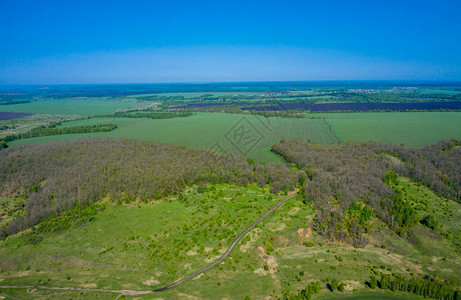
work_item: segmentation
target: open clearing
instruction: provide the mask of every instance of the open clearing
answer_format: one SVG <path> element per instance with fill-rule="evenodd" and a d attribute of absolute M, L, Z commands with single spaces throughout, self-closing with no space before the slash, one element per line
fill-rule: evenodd
<path fill-rule="evenodd" d="M 435 143 L 442 139 L 461 138 L 461 112 L 373 112 L 371 113 L 318 113 L 308 115 L 325 118 L 327 122 L 331 125 L 334 131 L 343 142 L 352 141 L 363 141 L 374 140 L 389 143 L 402 144 L 410 146 L 421 146 Z"/>
<path fill-rule="evenodd" d="M 157 120 L 147 119 L 110 118 L 99 118 L 75 121 L 63 124 L 63 126 L 72 126 L 89 125 L 101 123 L 113 123 L 119 127 L 114 131 L 101 133 L 62 135 L 19 140 L 11 143 L 11 145 L 69 140 L 87 137 L 123 137 L 135 139 L 181 145 L 214 150 L 218 152 L 230 152 L 252 158 L 258 161 L 280 161 L 277 157 L 270 152 L 271 145 L 285 138 L 303 138 L 315 143 L 323 143 L 330 144 L 335 143 L 335 139 L 321 119 L 314 119 L 265 118 L 261 116 L 217 113 L 199 113 L 193 117 Z"/>

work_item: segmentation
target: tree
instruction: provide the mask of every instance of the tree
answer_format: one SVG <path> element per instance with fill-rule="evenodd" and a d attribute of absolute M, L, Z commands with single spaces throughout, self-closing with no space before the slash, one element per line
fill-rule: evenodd
<path fill-rule="evenodd" d="M 420 222 L 421 224 L 434 230 L 436 230 L 438 225 L 438 223 L 436 219 L 435 219 L 433 215 L 427 215 L 421 219 Z"/>
<path fill-rule="evenodd" d="M 338 285 L 338 289 L 340 292 L 344 292 L 346 285 L 347 284 L 343 282 L 344 283 L 341 283 Z"/>
<path fill-rule="evenodd" d="M 333 279 L 332 279 L 329 285 L 330 285 L 330 289 L 332 292 L 336 292 L 334 291 L 338 290 L 338 282 L 336 278 L 335 278 Z"/>
<path fill-rule="evenodd" d="M 371 289 L 375 289 L 377 286 L 377 279 L 376 277 L 372 275 L 369 282 L 369 286 Z"/>

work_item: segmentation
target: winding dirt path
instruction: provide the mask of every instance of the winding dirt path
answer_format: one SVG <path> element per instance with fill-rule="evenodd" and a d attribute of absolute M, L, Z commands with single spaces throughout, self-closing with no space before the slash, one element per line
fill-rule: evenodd
<path fill-rule="evenodd" d="M 295 193 L 286 198 L 278 203 L 265 214 L 260 218 L 249 226 L 241 233 L 237 237 L 233 242 L 226 252 L 216 261 L 208 266 L 186 277 L 185 278 L 165 287 L 158 289 L 152 291 L 155 292 L 160 292 L 168 290 L 177 286 L 191 279 L 208 270 L 212 268 L 216 265 L 220 263 L 226 258 L 227 258 L 230 253 L 242 237 L 259 223 L 263 220 L 267 218 L 271 213 L 277 209 L 284 203 L 298 194 L 296 191 Z"/>
<path fill-rule="evenodd" d="M 205 272 L 225 260 L 237 244 L 245 234 L 252 229 L 258 224 L 269 216 L 283 204 L 290 199 L 294 197 L 298 194 L 298 190 L 291 195 L 279 202 L 273 207 L 265 214 L 246 228 L 244 231 L 239 234 L 228 249 L 218 260 L 207 266 L 184 278 L 174 283 L 164 287 L 158 289 L 145 291 L 127 290 L 114 290 L 98 289 L 94 289 L 75 287 L 58 287 L 36 286 L 0 286 L 0 289 L 35 289 L 58 290 L 72 290 L 79 291 L 98 292 L 113 293 L 122 294 L 126 296 L 130 296 L 160 292 L 168 290 L 178 286 Z"/>

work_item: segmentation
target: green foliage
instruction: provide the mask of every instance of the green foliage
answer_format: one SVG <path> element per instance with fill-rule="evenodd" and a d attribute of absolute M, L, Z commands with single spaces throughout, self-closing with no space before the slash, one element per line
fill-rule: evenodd
<path fill-rule="evenodd" d="M 40 223 L 36 230 L 37 233 L 45 233 L 43 232 L 52 233 L 58 232 L 60 231 L 89 222 L 93 222 L 98 212 L 103 210 L 107 207 L 103 204 L 95 203 L 91 203 L 88 205 L 79 205 L 73 208 L 68 209 L 62 213 L 52 215 L 48 218 Z"/>
<path fill-rule="evenodd" d="M 393 206 L 391 210 L 391 219 L 392 217 L 391 224 L 392 228 L 401 236 L 408 233 L 411 226 L 417 222 L 417 215 L 415 210 L 407 200 L 406 202 L 403 198 L 402 193 L 399 189 L 395 194 L 390 197 L 393 202 Z"/>
<path fill-rule="evenodd" d="M 450 281 L 441 281 L 427 276 L 423 277 L 406 277 L 400 274 L 394 274 L 383 274 L 377 285 L 382 289 L 388 289 L 394 291 L 403 291 L 426 297 L 437 299 L 457 299 L 459 292 Z M 372 279 L 370 279 L 371 284 Z"/>
<path fill-rule="evenodd" d="M 386 185 L 391 186 L 393 184 L 398 184 L 398 176 L 395 172 L 391 171 L 388 171 L 384 179 L 384 183 L 385 181 Z"/>
<path fill-rule="evenodd" d="M 352 204 L 349 208 L 348 210 L 348 214 L 358 221 L 358 223 L 367 231 L 369 228 L 368 220 L 369 221 L 373 215 L 373 210 L 367 205 L 363 205 L 357 201 L 354 200 Z"/>
<path fill-rule="evenodd" d="M 306 241 L 302 244 L 307 247 L 312 247 L 316 245 L 317 244 L 313 241 Z"/>
<path fill-rule="evenodd" d="M 308 284 L 305 289 L 302 290 L 295 294 L 289 294 L 284 296 L 283 299 L 286 300 L 311 300 L 313 296 L 321 291 L 321 283 L 320 281 L 316 281 Z"/>
<path fill-rule="evenodd" d="M 373 289 L 377 288 L 378 284 L 378 281 L 376 277 L 372 275 L 369 281 L 369 286 L 372 290 Z"/>
<path fill-rule="evenodd" d="M 329 287 L 330 291 L 334 292 L 337 291 L 339 284 L 337 279 L 335 278 L 333 278 L 329 283 Z"/>
<path fill-rule="evenodd" d="M 434 230 L 437 230 L 438 224 L 438 222 L 437 221 L 433 215 L 427 215 L 421 219 L 420 222 L 421 224 Z"/>
<path fill-rule="evenodd" d="M 338 287 L 338 291 L 340 292 L 344 292 L 345 288 L 347 285 L 347 284 L 343 282 L 339 284 Z"/>

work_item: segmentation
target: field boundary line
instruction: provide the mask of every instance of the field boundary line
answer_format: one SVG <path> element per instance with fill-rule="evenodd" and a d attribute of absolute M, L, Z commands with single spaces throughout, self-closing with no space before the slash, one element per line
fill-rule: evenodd
<path fill-rule="evenodd" d="M 330 132 L 334 137 L 336 140 L 338 145 L 341 145 L 341 141 L 337 136 L 330 125 L 326 120 L 325 118 L 322 118 L 323 121 L 327 126 Z"/>

